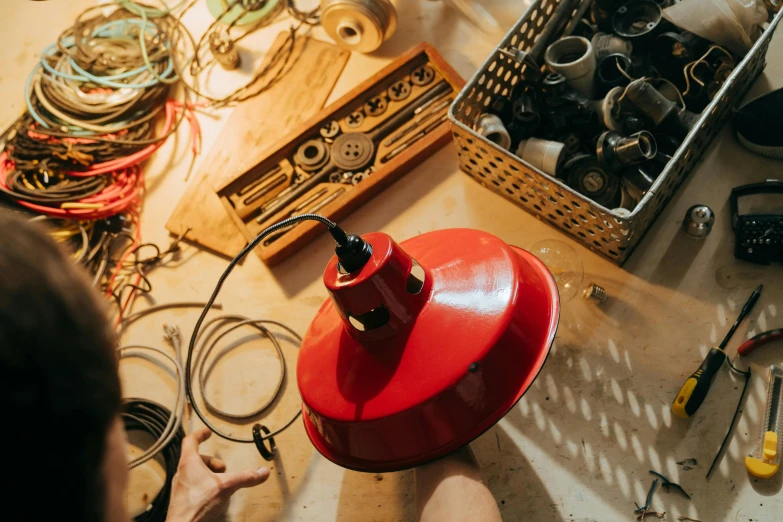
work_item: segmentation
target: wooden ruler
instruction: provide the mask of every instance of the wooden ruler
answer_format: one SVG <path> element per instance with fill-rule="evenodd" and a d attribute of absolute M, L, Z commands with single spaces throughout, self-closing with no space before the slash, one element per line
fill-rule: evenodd
<path fill-rule="evenodd" d="M 299 37 L 283 76 L 267 91 L 237 106 L 166 224 L 167 230 L 176 235 L 189 228 L 187 240 L 229 257 L 236 255 L 246 243 L 246 239 L 226 212 L 213 187 L 225 184 L 259 162 L 266 154 L 266 148 L 287 132 L 319 111 L 325 103 L 347 62 L 350 53 L 334 45 L 306 37 Z M 288 32 L 279 34 L 267 55 L 267 60 L 284 43 Z"/>

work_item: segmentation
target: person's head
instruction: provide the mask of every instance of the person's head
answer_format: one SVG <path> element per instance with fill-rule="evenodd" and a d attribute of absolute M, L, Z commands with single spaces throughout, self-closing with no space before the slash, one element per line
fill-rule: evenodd
<path fill-rule="evenodd" d="M 0 406 L 4 420 L 0 436 L 7 470 L 3 496 L 18 506 L 29 508 L 32 518 L 43 520 L 77 520 L 87 522 L 102 522 L 123 519 L 126 472 L 123 431 L 118 419 L 121 397 L 114 335 L 109 326 L 104 305 L 82 274 L 41 228 L 0 209 L 0 346 Z"/>

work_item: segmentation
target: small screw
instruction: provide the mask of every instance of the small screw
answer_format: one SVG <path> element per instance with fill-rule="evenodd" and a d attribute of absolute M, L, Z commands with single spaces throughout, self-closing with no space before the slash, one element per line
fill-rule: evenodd
<path fill-rule="evenodd" d="M 474 373 L 478 371 L 479 369 L 479 364 L 475 362 L 469 365 L 468 371 L 472 373 Z"/>

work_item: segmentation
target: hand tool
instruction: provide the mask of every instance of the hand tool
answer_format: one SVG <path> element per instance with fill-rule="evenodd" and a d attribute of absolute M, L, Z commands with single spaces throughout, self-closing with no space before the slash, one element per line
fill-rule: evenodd
<path fill-rule="evenodd" d="M 295 207 L 289 216 L 293 215 L 301 211 L 309 205 L 317 201 L 329 191 L 329 189 L 325 187 L 317 192 L 313 195 Z"/>
<path fill-rule="evenodd" d="M 769 368 L 769 379 L 767 393 L 766 411 L 760 437 L 757 446 L 750 455 L 745 457 L 745 464 L 749 474 L 762 478 L 768 478 L 772 476 L 778 471 L 780 460 L 780 441 L 779 437 L 781 414 L 781 406 L 783 406 L 783 369 L 774 365 Z"/>
<path fill-rule="evenodd" d="M 763 345 L 773 341 L 783 339 L 783 328 L 771 330 L 759 334 L 753 337 L 741 345 L 738 349 L 738 354 L 742 356 L 746 355 Z"/>
<path fill-rule="evenodd" d="M 783 368 L 774 365 L 769 368 L 768 392 L 764 422 L 758 444 L 752 453 L 745 457 L 745 464 L 749 474 L 762 478 L 768 478 L 772 476 L 778 471 L 780 460 L 780 440 L 779 436 L 781 416 L 781 406 L 783 406 Z"/>
<path fill-rule="evenodd" d="M 405 108 L 368 133 L 348 133 L 341 135 L 339 139 L 353 134 L 357 139 L 361 136 L 366 136 L 370 143 L 374 144 L 380 141 L 411 118 L 414 114 L 415 109 L 444 92 L 452 92 L 452 88 L 446 80 L 441 80 L 418 97 L 410 101 Z M 256 219 L 257 223 L 262 223 L 272 216 L 274 211 L 289 204 L 307 192 L 320 183 L 328 182 L 330 174 L 336 170 L 333 159 L 318 172 L 314 173 L 304 181 L 292 187 L 292 190 L 283 197 L 278 196 L 269 207 L 264 209 Z M 332 158 L 339 153 L 337 139 L 332 147 Z"/>
<path fill-rule="evenodd" d="M 384 146 L 390 146 L 409 134 L 422 125 L 426 121 L 434 116 L 441 110 L 449 105 L 454 100 L 451 98 L 447 98 L 430 109 L 426 110 L 414 119 L 411 125 L 400 131 L 384 142 Z"/>
<path fill-rule="evenodd" d="M 272 190 L 272 189 L 285 182 L 287 178 L 285 174 L 281 174 L 276 178 L 274 179 L 259 190 L 252 194 L 243 201 L 244 205 L 249 205 L 258 200 Z"/>
<path fill-rule="evenodd" d="M 444 89 L 441 93 L 424 103 L 420 106 L 414 110 L 414 114 L 417 115 L 424 111 L 431 105 L 439 101 L 444 97 L 451 93 Z"/>
<path fill-rule="evenodd" d="M 404 142 L 399 146 L 381 159 L 381 163 L 385 163 L 398 155 L 413 143 L 417 141 L 436 128 L 447 119 L 447 114 L 444 114 L 439 118 L 417 134 Z"/>
<path fill-rule="evenodd" d="M 687 418 L 695 414 L 705 397 L 717 372 L 722 366 L 727 357 L 724 349 L 739 326 L 755 305 L 761 294 L 764 285 L 760 285 L 754 291 L 743 307 L 737 319 L 721 343 L 718 347 L 712 347 L 700 366 L 686 381 L 679 392 L 672 405 L 672 412 L 680 418 Z"/>
<path fill-rule="evenodd" d="M 287 217 L 292 217 L 304 214 L 309 214 L 317 212 L 343 194 L 347 190 L 344 188 L 340 188 L 305 212 L 301 210 L 309 204 L 309 203 L 321 197 L 328 189 L 325 188 L 318 192 L 304 203 L 297 206 L 295 210 Z M 263 245 L 268 246 L 278 240 L 284 235 L 300 224 L 301 223 L 295 223 L 287 227 L 282 228 L 272 234 L 264 241 Z"/>
<path fill-rule="evenodd" d="M 243 196 L 249 192 L 253 190 L 259 185 L 273 175 L 279 173 L 283 168 L 278 164 L 273 168 L 268 171 L 261 176 L 255 181 L 242 188 L 238 193 L 238 195 Z"/>

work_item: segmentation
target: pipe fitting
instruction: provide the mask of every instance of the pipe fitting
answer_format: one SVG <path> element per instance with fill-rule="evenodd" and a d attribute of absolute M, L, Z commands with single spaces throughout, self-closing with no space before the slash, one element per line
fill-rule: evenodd
<path fill-rule="evenodd" d="M 501 119 L 496 115 L 489 113 L 485 113 L 480 115 L 476 122 L 475 127 L 476 132 L 497 145 L 506 150 L 510 148 L 511 144 L 511 138 Z"/>
<path fill-rule="evenodd" d="M 623 86 L 630 83 L 630 78 L 633 74 L 633 64 L 630 58 L 624 54 L 614 53 L 604 57 L 598 62 L 596 73 L 597 80 L 601 92 L 607 92 L 613 88 Z"/>
<path fill-rule="evenodd" d="M 564 76 L 571 87 L 586 96 L 592 98 L 594 91 L 594 78 L 596 67 L 596 61 L 591 42 L 585 38 L 577 36 L 572 36 L 559 39 L 547 48 L 544 56 L 545 62 L 549 69 Z"/>
<path fill-rule="evenodd" d="M 598 159 L 604 163 L 611 169 L 616 171 L 625 166 L 631 165 L 654 159 L 657 153 L 657 146 L 653 135 L 647 131 L 642 131 L 627 137 L 623 137 L 616 131 L 606 131 L 599 137 L 596 150 Z"/>
<path fill-rule="evenodd" d="M 608 56 L 614 54 L 621 54 L 627 57 L 632 55 L 633 47 L 632 43 L 616 36 L 600 32 L 594 35 L 591 40 L 596 60 L 599 61 Z"/>
<path fill-rule="evenodd" d="M 565 157 L 565 144 L 555 141 L 551 141 L 534 138 L 521 141 L 516 151 L 516 155 L 532 166 L 551 176 L 556 177 L 559 172 Z"/>
<path fill-rule="evenodd" d="M 655 34 L 660 26 L 663 18 L 662 9 L 657 3 L 650 0 L 633 0 L 617 9 L 612 20 L 612 25 L 614 33 L 623 38 L 631 40 L 636 44 L 646 41 Z"/>

